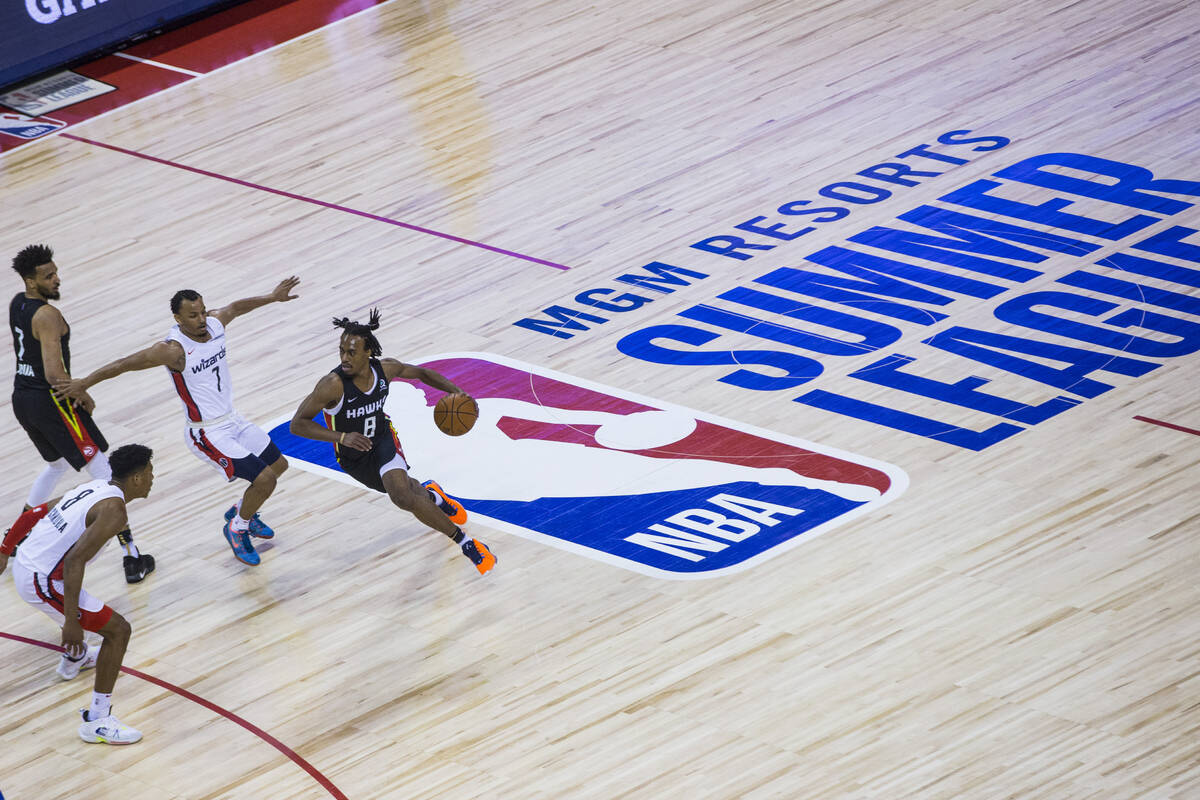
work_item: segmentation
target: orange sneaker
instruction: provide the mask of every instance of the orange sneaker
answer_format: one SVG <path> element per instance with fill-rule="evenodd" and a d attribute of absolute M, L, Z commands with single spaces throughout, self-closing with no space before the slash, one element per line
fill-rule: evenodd
<path fill-rule="evenodd" d="M 481 575 L 490 571 L 497 564 L 497 559 L 491 551 L 480 541 L 476 539 L 469 539 L 464 541 L 461 548 L 463 553 L 474 563 Z"/>
<path fill-rule="evenodd" d="M 438 506 L 450 519 L 453 523 L 460 526 L 466 524 L 468 517 L 465 507 L 459 502 L 447 494 L 435 481 L 429 480 L 420 484 L 438 496 L 436 500 Z"/>

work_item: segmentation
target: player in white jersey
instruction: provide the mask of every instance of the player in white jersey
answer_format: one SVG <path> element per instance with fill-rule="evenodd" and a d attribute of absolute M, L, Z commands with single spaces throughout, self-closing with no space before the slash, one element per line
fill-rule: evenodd
<path fill-rule="evenodd" d="M 126 372 L 162 366 L 167 368 L 184 408 L 186 420 L 185 439 L 189 448 L 200 460 L 217 468 L 228 482 L 240 477 L 250 483 L 239 502 L 226 511 L 223 533 L 237 559 L 252 566 L 261 563 L 249 537 L 270 538 L 275 534 L 259 517 L 257 512 L 275 489 L 277 479 L 289 465 L 265 431 L 240 416 L 234 408 L 231 374 L 227 365 L 225 329 L 233 319 L 268 303 L 289 301 L 298 296 L 290 293 L 300 280 L 294 276 L 281 281 L 271 294 L 238 300 L 213 311 L 206 310 L 202 296 L 192 290 L 181 290 L 171 298 L 171 310 L 177 323 L 163 341 L 101 367 L 84 378 L 58 384 L 56 388 L 64 395 L 78 397 L 95 384 Z"/>
<path fill-rule="evenodd" d="M 143 445 L 133 444 L 117 448 L 110 457 L 112 480 L 93 480 L 71 489 L 35 523 L 17 551 L 11 573 L 19 596 L 27 603 L 46 614 L 61 626 L 64 652 L 56 672 L 66 680 L 75 677 L 82 668 L 96 667 L 91 707 L 83 710 L 79 734 L 86 743 L 131 744 L 141 739 L 141 733 L 112 716 L 111 697 L 131 632 L 130 625 L 122 616 L 82 588 L 85 567 L 127 523 L 126 502 L 148 496 L 153 482 L 152 451 Z M 104 640 L 99 648 L 85 646 L 84 630 L 96 633 Z M 5 537 L 4 550 L 10 546 L 10 537 Z"/>

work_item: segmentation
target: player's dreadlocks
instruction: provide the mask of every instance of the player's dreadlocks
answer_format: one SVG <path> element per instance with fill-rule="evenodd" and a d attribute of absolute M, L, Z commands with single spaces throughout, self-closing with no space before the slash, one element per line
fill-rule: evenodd
<path fill-rule="evenodd" d="M 371 357 L 379 357 L 382 353 L 382 347 L 372 331 L 379 329 L 380 311 L 376 308 L 371 310 L 368 323 L 364 324 L 351 320 L 347 317 L 333 319 L 333 325 L 344 330 L 348 334 L 361 337 Z"/>

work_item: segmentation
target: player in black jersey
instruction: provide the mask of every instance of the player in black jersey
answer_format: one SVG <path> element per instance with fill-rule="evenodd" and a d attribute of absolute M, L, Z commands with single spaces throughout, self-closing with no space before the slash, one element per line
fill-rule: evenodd
<path fill-rule="evenodd" d="M 466 523 L 466 510 L 431 480 L 421 484 L 407 474 L 408 465 L 388 416 L 383 409 L 391 379 L 415 379 L 447 393 L 462 393 L 457 386 L 437 372 L 389 358 L 379 358 L 382 351 L 373 331 L 379 328 L 379 311 L 373 309 L 366 325 L 343 318 L 334 320 L 334 325 L 344 331 L 340 340 L 340 366 L 321 378 L 314 389 L 300 405 L 289 425 L 292 433 L 310 439 L 333 442 L 338 463 L 345 472 L 371 489 L 388 494 L 395 505 L 412 513 L 418 520 L 452 539 L 483 575 L 493 568 L 497 559 L 481 541 L 466 536 L 459 526 Z M 313 419 L 323 411 L 327 426 L 322 426 Z"/>
<path fill-rule="evenodd" d="M 47 464 L 34 482 L 26 501 L 26 511 L 49 501 L 58 479 L 70 468 L 78 471 L 86 466 L 93 479 L 111 480 L 111 469 L 105 453 L 109 446 L 90 415 L 95 403 L 85 394 L 81 402 L 55 398 L 50 382 L 70 379 L 70 328 L 60 311 L 47 301 L 60 299 L 60 281 L 51 248 L 44 245 L 32 245 L 21 250 L 13 260 L 13 268 L 23 279 L 26 288 L 10 302 L 10 320 L 16 364 L 12 402 L 14 414 Z M 125 550 L 124 565 L 127 583 L 138 583 L 155 568 L 153 556 L 139 553 L 127 528 L 117 536 Z"/>

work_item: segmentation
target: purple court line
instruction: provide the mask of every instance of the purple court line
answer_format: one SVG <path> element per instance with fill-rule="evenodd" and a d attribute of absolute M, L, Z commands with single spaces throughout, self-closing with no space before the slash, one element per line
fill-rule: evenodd
<path fill-rule="evenodd" d="M 448 240 L 561 270 L 570 270 L 567 266 L 442 232 L 297 194 L 261 185 L 168 160 L 68 133 L 62 132 L 59 136 L 165 165 L 250 188 L 340 211 Z"/>
<path fill-rule="evenodd" d="M 203 698 L 188 691 L 158 678 L 128 667 L 121 667 L 121 671 L 155 684 L 194 702 L 234 722 L 271 745 L 303 769 L 334 797 L 338 800 L 349 800 L 334 784 L 307 761 L 277 739 L 251 723 Z M 58 652 L 62 650 L 61 646 L 1 631 L 0 637 Z"/>
<path fill-rule="evenodd" d="M 1193 429 L 1162 421 L 1142 416 L 1135 416 L 1134 419 L 1167 428 L 1195 435 L 1200 436 L 1200 430 Z"/>

